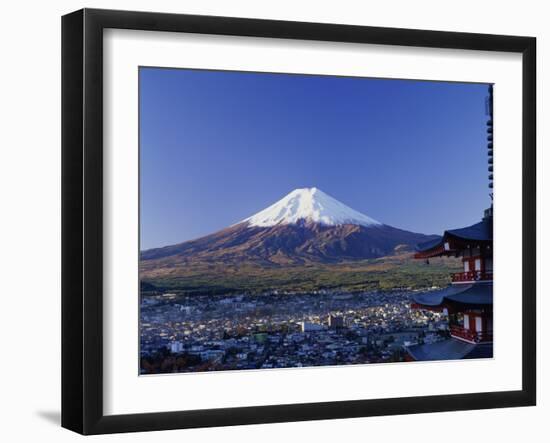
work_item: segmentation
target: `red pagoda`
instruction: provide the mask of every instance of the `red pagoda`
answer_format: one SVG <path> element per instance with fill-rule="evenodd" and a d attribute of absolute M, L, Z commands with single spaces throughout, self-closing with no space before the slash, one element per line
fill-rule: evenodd
<path fill-rule="evenodd" d="M 448 313 L 450 338 L 428 344 L 420 344 L 406 347 L 407 360 L 443 360 L 469 358 L 490 358 L 493 354 L 493 211 L 492 206 L 485 213 L 482 221 L 467 227 L 445 231 L 441 238 L 417 245 L 415 258 L 425 260 L 429 263 L 429 258 L 446 256 L 462 258 L 463 271 L 451 275 L 451 284 L 444 289 L 428 291 L 414 295 L 413 309 L 444 311 Z M 490 86 L 487 104 L 489 119 L 487 123 L 487 131 L 489 162 L 489 188 L 493 188 L 493 149 L 492 86 Z"/>

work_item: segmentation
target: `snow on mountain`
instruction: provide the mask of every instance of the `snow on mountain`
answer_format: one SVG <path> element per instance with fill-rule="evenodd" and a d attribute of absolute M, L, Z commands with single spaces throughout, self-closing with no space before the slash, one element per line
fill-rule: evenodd
<path fill-rule="evenodd" d="M 345 205 L 317 188 L 308 188 L 296 189 L 269 207 L 240 222 L 256 227 L 269 227 L 277 225 L 295 224 L 301 221 L 313 222 L 329 226 L 335 226 L 347 224 L 366 226 L 382 225 L 381 223 Z"/>

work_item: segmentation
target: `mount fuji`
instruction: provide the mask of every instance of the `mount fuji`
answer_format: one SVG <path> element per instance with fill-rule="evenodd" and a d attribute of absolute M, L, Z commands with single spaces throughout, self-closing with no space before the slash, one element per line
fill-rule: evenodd
<path fill-rule="evenodd" d="M 382 223 L 345 205 L 317 188 L 295 189 L 280 200 L 263 210 L 233 225 L 207 236 L 174 245 L 141 252 L 141 269 L 147 275 L 174 274 L 177 269 L 195 264 L 239 266 L 246 263 L 268 267 L 320 263 L 327 264 L 382 257 L 392 255 L 399 250 L 408 249 L 416 244 L 437 237 L 403 230 Z"/>

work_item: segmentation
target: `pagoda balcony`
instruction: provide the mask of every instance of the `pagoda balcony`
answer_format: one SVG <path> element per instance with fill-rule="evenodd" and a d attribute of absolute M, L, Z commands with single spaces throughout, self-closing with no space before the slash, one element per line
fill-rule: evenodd
<path fill-rule="evenodd" d="M 455 273 L 451 275 L 452 283 L 467 283 L 481 281 L 493 281 L 493 275 L 492 271 L 469 271 L 467 272 L 463 272 Z"/>
<path fill-rule="evenodd" d="M 450 325 L 450 331 L 451 337 L 455 338 L 472 343 L 488 343 L 493 342 L 493 331 L 486 331 L 480 332 L 469 330 L 457 325 Z"/>

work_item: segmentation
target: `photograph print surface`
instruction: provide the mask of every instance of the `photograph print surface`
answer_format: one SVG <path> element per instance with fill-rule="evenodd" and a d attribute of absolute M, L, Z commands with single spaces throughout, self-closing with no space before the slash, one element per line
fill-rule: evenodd
<path fill-rule="evenodd" d="M 253 370 L 481 358 L 493 358 L 492 182 L 493 178 L 493 85 L 486 84 L 291 74 L 140 67 L 139 76 L 140 202 L 140 345 L 139 366 L 141 375 L 255 369 Z"/>

